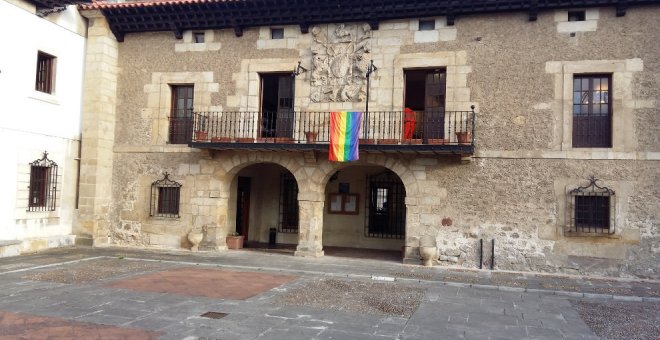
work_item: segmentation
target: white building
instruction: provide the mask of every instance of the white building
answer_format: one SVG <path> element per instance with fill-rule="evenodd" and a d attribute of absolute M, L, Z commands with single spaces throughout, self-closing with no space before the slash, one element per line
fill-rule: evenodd
<path fill-rule="evenodd" d="M 0 256 L 14 255 L 46 248 L 73 244 L 75 237 L 72 230 L 77 202 L 77 186 L 81 125 L 81 101 L 87 21 L 80 16 L 75 6 L 57 7 L 62 2 L 28 2 L 20 0 L 1 0 L 0 5 L 0 38 L 3 47 L 0 56 L 0 92 L 3 99 L 0 117 L 0 158 L 3 164 L 0 168 L 0 186 L 3 192 L 0 196 Z M 43 158 L 46 151 L 47 159 L 35 162 Z"/>

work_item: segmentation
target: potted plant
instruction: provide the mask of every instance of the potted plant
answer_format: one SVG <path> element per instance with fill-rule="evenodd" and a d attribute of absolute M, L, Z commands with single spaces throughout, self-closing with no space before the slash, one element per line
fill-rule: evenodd
<path fill-rule="evenodd" d="M 207 127 L 208 117 L 203 116 L 199 115 L 201 116 L 197 116 L 197 123 L 195 127 L 195 140 L 198 141 L 207 141 L 208 139 L 208 132 Z"/>
<path fill-rule="evenodd" d="M 472 117 L 468 112 L 468 114 L 465 118 L 465 127 L 464 131 L 456 131 L 456 136 L 458 145 L 459 144 L 471 144 L 472 142 Z"/>
<path fill-rule="evenodd" d="M 306 138 L 306 142 L 309 144 L 315 143 L 317 138 L 318 132 L 312 131 L 306 131 L 305 134 Z"/>
<path fill-rule="evenodd" d="M 227 247 L 230 249 L 242 249 L 243 247 L 244 240 L 244 236 L 240 235 L 236 232 L 231 232 L 227 235 L 226 239 Z"/>

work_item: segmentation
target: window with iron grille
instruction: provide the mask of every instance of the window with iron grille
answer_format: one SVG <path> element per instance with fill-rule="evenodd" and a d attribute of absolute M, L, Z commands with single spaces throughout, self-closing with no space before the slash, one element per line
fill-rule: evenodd
<path fill-rule="evenodd" d="M 46 93 L 52 94 L 54 89 L 53 83 L 55 72 L 55 62 L 56 58 L 39 50 L 37 60 L 36 75 L 35 90 Z"/>
<path fill-rule="evenodd" d="M 402 239 L 405 235 L 405 217 L 406 213 L 405 200 L 405 189 L 401 181 L 396 174 L 388 170 L 387 171 L 367 177 L 367 192 L 366 205 L 367 209 L 366 216 L 365 234 L 367 237 L 382 238 L 389 238 Z"/>
<path fill-rule="evenodd" d="M 166 171 L 162 180 L 153 181 L 151 188 L 151 204 L 150 215 L 158 217 L 170 217 L 179 218 L 180 192 L 181 184 L 175 181 L 169 180 L 169 175 Z"/>
<path fill-rule="evenodd" d="M 298 232 L 299 226 L 299 216 L 298 193 L 298 186 L 294 176 L 289 173 L 283 173 L 280 177 L 280 194 L 279 217 L 279 231 L 285 233 L 294 233 Z"/>
<path fill-rule="evenodd" d="M 172 85 L 172 100 L 169 130 L 169 138 L 170 144 L 186 144 L 190 142 L 192 138 L 193 122 L 193 109 L 194 89 L 194 85 Z"/>
<path fill-rule="evenodd" d="M 42 158 L 30 163 L 30 175 L 28 211 L 54 211 L 56 207 L 57 189 L 57 183 L 58 169 L 57 164 L 47 157 L 48 154 L 45 150 Z"/>
<path fill-rule="evenodd" d="M 611 97 L 611 75 L 580 75 L 573 78 L 573 137 L 572 142 L 574 148 L 593 147 L 599 147 L 608 148 L 612 146 L 612 137 L 611 118 L 612 114 Z"/>
<path fill-rule="evenodd" d="M 615 233 L 614 213 L 615 203 L 614 205 L 615 192 L 607 187 L 602 187 L 596 184 L 598 180 L 592 176 L 588 179 L 590 183 L 586 186 L 581 186 L 570 191 L 568 195 L 568 203 L 569 223 L 567 235 L 583 234 L 592 235 L 606 235 Z"/>

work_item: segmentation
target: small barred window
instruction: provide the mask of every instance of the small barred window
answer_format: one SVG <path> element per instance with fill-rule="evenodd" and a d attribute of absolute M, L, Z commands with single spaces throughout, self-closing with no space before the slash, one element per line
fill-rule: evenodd
<path fill-rule="evenodd" d="M 615 192 L 607 187 L 601 187 L 595 183 L 599 180 L 593 177 L 589 178 L 590 183 L 586 186 L 581 186 L 570 191 L 568 195 L 568 200 L 569 224 L 567 234 L 572 235 L 605 235 L 614 234 L 615 230 L 614 215 L 614 200 Z"/>
<path fill-rule="evenodd" d="M 30 175 L 28 211 L 54 211 L 56 207 L 57 189 L 57 181 L 58 171 L 57 164 L 47 158 L 48 152 L 44 151 L 42 158 L 30 163 Z"/>
<path fill-rule="evenodd" d="M 181 184 L 175 181 L 169 180 L 169 174 L 166 172 L 163 179 L 153 182 L 151 188 L 151 205 L 150 215 L 160 217 L 169 217 L 176 218 L 180 217 L 179 213 L 180 193 Z"/>

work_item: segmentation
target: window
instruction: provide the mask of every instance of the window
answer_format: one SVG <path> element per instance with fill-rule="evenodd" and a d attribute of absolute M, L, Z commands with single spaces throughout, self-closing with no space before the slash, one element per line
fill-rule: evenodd
<path fill-rule="evenodd" d="M 169 135 L 170 144 L 186 144 L 191 141 L 193 124 L 192 115 L 193 117 L 193 105 L 194 87 L 191 85 L 171 85 L 172 93 L 172 102 L 170 118 Z"/>
<path fill-rule="evenodd" d="M 366 204 L 367 208 L 365 234 L 367 237 L 388 238 L 402 239 L 405 234 L 405 189 L 401 181 L 396 174 L 388 170 L 382 173 L 367 177 L 367 197 Z"/>
<path fill-rule="evenodd" d="M 282 28 L 271 28 L 271 39 L 284 39 L 284 29 Z"/>
<path fill-rule="evenodd" d="M 279 231 L 286 233 L 294 233 L 298 232 L 299 224 L 298 186 L 296 181 L 292 174 L 288 173 L 285 173 L 280 175 L 280 194 L 279 217 Z"/>
<path fill-rule="evenodd" d="M 579 10 L 577 11 L 568 11 L 568 20 L 569 22 L 574 21 L 585 21 L 586 17 L 585 12 L 584 10 Z"/>
<path fill-rule="evenodd" d="M 613 234 L 614 232 L 614 191 L 606 187 L 602 187 L 596 184 L 597 180 L 593 176 L 589 178 L 590 183 L 587 186 L 575 188 L 569 192 L 569 210 L 571 215 L 567 235 L 596 234 Z"/>
<path fill-rule="evenodd" d="M 445 136 L 445 105 L 446 83 L 446 69 L 420 69 L 404 70 L 405 84 L 405 94 L 404 101 L 405 108 L 410 109 L 411 111 L 404 122 L 404 132 L 405 139 L 423 139 L 425 143 L 429 143 L 429 140 L 444 140 Z"/>
<path fill-rule="evenodd" d="M 433 19 L 429 20 L 419 20 L 419 31 L 426 31 L 435 30 L 435 20 L 431 20 Z"/>
<path fill-rule="evenodd" d="M 151 191 L 150 215 L 160 217 L 172 217 L 179 218 L 180 192 L 181 184 L 175 181 L 169 180 L 169 174 L 165 172 L 163 179 L 152 182 Z"/>
<path fill-rule="evenodd" d="M 46 93 L 52 94 L 54 89 L 53 85 L 55 72 L 55 57 L 45 53 L 39 51 L 37 59 L 36 76 L 35 90 Z"/>
<path fill-rule="evenodd" d="M 57 180 L 58 173 L 57 164 L 47 157 L 48 154 L 45 150 L 42 158 L 30 163 L 30 177 L 28 211 L 54 211 L 56 206 Z"/>
<path fill-rule="evenodd" d="M 577 148 L 584 147 L 612 147 L 611 128 L 611 75 L 580 75 L 574 76 L 573 85 L 573 147 Z"/>
<path fill-rule="evenodd" d="M 203 32 L 193 32 L 193 39 L 194 43 L 204 43 L 205 41 L 205 33 Z"/>

